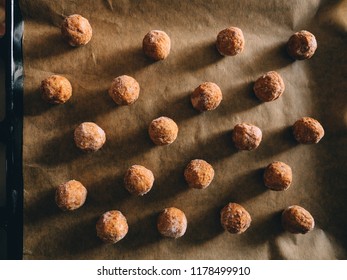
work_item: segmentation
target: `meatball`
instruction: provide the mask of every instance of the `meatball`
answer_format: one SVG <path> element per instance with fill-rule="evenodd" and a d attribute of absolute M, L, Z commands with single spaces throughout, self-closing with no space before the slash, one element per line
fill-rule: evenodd
<path fill-rule="evenodd" d="M 214 170 L 212 166 L 210 164 L 203 160 L 199 159 L 194 159 L 187 165 L 185 169 L 184 174 L 185 179 L 189 186 L 189 187 L 199 189 L 203 189 L 208 187 L 212 181 L 214 177 Z"/>
<path fill-rule="evenodd" d="M 61 27 L 61 32 L 63 37 L 70 45 L 75 47 L 85 45 L 91 40 L 92 36 L 92 28 L 88 20 L 80 15 L 76 14 L 72 14 L 74 15 L 67 16 L 64 20 Z"/>
<path fill-rule="evenodd" d="M 262 131 L 257 126 L 250 124 L 244 123 L 240 123 L 242 124 L 237 124 L 234 128 L 232 132 L 232 139 L 237 149 L 242 150 L 248 150 L 248 151 L 256 149 L 260 144 L 262 139 Z"/>
<path fill-rule="evenodd" d="M 258 99 L 264 102 L 269 102 L 278 99 L 283 93 L 285 89 L 285 86 L 282 78 L 278 73 L 274 71 L 270 71 L 258 78 L 255 83 L 253 88 L 254 92 Z"/>
<path fill-rule="evenodd" d="M 56 190 L 55 196 L 55 200 L 58 207 L 64 211 L 70 211 L 75 210 L 79 208 L 85 203 L 87 195 L 87 190 L 83 185 L 81 182 L 75 180 L 71 180 L 58 186 Z"/>
<path fill-rule="evenodd" d="M 303 117 L 295 122 L 293 126 L 293 134 L 296 141 L 302 144 L 315 144 L 319 142 L 323 137 L 325 132 L 321 124 L 316 120 L 312 118 L 308 117 Z"/>
<path fill-rule="evenodd" d="M 317 48 L 317 42 L 315 36 L 311 33 L 307 31 L 303 30 L 293 34 L 289 39 L 287 43 L 287 51 L 288 53 L 293 59 L 298 60 L 303 60 L 311 58 L 314 54 Z"/>
<path fill-rule="evenodd" d="M 150 125 L 148 131 L 149 131 L 149 135 L 154 144 L 159 145 L 167 145 L 172 143 L 176 140 L 178 133 L 178 127 L 176 123 L 171 119 L 163 116 L 153 120 Z"/>
<path fill-rule="evenodd" d="M 216 45 L 217 49 L 221 55 L 226 56 L 234 56 L 242 52 L 244 49 L 245 42 L 244 37 L 242 30 L 236 27 L 230 27 L 225 29 L 224 29 L 218 33 L 217 38 Z"/>
<path fill-rule="evenodd" d="M 224 229 L 233 234 L 239 234 L 243 233 L 248 229 L 250 225 L 252 220 L 250 215 L 245 208 L 240 205 L 236 203 L 228 203 L 221 211 L 221 223 Z"/>
<path fill-rule="evenodd" d="M 313 229 L 315 224 L 314 219 L 310 213 L 305 209 L 303 207 L 296 205 L 292 205 L 294 206 L 290 206 L 283 211 L 281 217 L 282 221 L 282 225 L 285 230 L 291 233 L 298 234 L 305 234 Z"/>
<path fill-rule="evenodd" d="M 217 108 L 220 104 L 222 100 L 222 93 L 219 87 L 214 83 L 210 82 L 206 82 L 201 84 L 195 89 L 191 95 L 191 102 L 193 107 L 200 112 L 213 110 Z"/>
<path fill-rule="evenodd" d="M 66 102 L 71 98 L 72 94 L 72 87 L 68 79 L 62 76 L 58 75 L 52 75 L 44 79 L 41 83 L 41 95 L 43 99 L 44 100 L 49 103 L 54 104 L 62 104 Z"/>
<path fill-rule="evenodd" d="M 163 31 L 159 30 L 152 30 L 146 34 L 143 40 L 143 52 L 150 58 L 156 61 L 162 60 L 166 59 L 170 52 L 171 45 L 171 41 L 169 36 Z"/>
<path fill-rule="evenodd" d="M 187 220 L 185 214 L 182 210 L 179 209 L 174 207 L 170 207 L 165 209 L 159 214 L 157 222 L 157 228 L 160 234 L 165 237 L 173 238 L 177 238 L 181 237 L 185 234 L 187 227 Z"/>
<path fill-rule="evenodd" d="M 142 196 L 150 191 L 153 185 L 154 181 L 154 176 L 151 170 L 148 169 L 143 166 L 139 165 L 132 165 L 127 171 L 124 178 L 125 188 L 131 193 L 140 196 Z"/>
<path fill-rule="evenodd" d="M 125 237 L 128 231 L 128 226 L 127 221 L 124 215 L 120 211 L 116 210 L 112 210 L 106 212 L 101 216 L 97 222 L 96 227 L 97 236 L 103 241 L 107 243 L 115 243 L 119 241 Z"/>
<path fill-rule="evenodd" d="M 100 149 L 104 144 L 106 140 L 106 135 L 103 129 L 98 126 L 97 124 L 90 122 L 83 122 L 75 129 L 74 134 L 74 140 L 77 147 L 84 151 L 89 152 L 94 152 Z"/>

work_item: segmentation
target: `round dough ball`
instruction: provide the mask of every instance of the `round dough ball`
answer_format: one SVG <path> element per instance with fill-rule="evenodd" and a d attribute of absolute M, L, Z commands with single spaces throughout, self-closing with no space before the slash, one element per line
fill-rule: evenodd
<path fill-rule="evenodd" d="M 157 222 L 157 226 L 159 233 L 165 237 L 176 238 L 182 237 L 185 233 L 187 228 L 187 220 L 184 212 L 181 210 L 174 207 L 170 207 L 163 210 L 159 215 Z"/>
<path fill-rule="evenodd" d="M 124 215 L 120 211 L 116 210 L 112 210 L 106 212 L 101 216 L 97 222 L 96 227 L 97 236 L 103 241 L 109 243 L 115 243 L 119 241 L 125 237 L 128 231 L 128 226 L 127 221 Z"/>
<path fill-rule="evenodd" d="M 317 48 L 317 42 L 315 36 L 311 33 L 307 31 L 303 30 L 293 34 L 289 39 L 287 43 L 287 51 L 290 56 L 294 59 L 299 60 L 303 60 L 311 58 L 314 54 Z"/>
<path fill-rule="evenodd" d="M 170 38 L 164 31 L 156 30 L 152 30 L 146 34 L 143 40 L 143 51 L 147 56 L 156 61 L 163 60 L 169 55 L 171 46 L 171 42 Z"/>
<path fill-rule="evenodd" d="M 286 190 L 290 187 L 292 180 L 292 170 L 290 166 L 284 163 L 279 161 L 275 161 L 268 165 L 265 170 L 263 179 L 266 186 L 267 187 L 272 190 L 277 191 L 281 191 Z"/>
<path fill-rule="evenodd" d="M 257 126 L 250 124 L 244 123 L 240 123 L 242 124 L 237 124 L 234 128 L 232 132 L 232 139 L 237 149 L 242 150 L 248 150 L 248 151 L 256 149 L 259 146 L 262 139 L 262 131 Z"/>
<path fill-rule="evenodd" d="M 41 84 L 41 93 L 43 100 L 52 104 L 62 104 L 69 100 L 72 95 L 72 87 L 68 79 L 62 76 L 58 75 L 52 75 L 42 81 Z"/>
<path fill-rule="evenodd" d="M 184 174 L 185 179 L 189 186 L 189 187 L 199 189 L 203 189 L 208 187 L 212 181 L 214 177 L 214 170 L 212 166 L 208 163 L 205 161 L 201 159 L 194 159 L 187 165 L 185 169 Z"/>
<path fill-rule="evenodd" d="M 85 45 L 91 40 L 92 36 L 92 28 L 88 20 L 80 15 L 76 14 L 68 16 L 64 19 L 64 20 L 61 27 L 61 32 L 63 36 L 64 39 L 72 46 L 80 46 Z"/>
<path fill-rule="evenodd" d="M 157 145 L 167 145 L 172 143 L 176 140 L 178 132 L 178 127 L 176 123 L 171 119 L 167 117 L 162 116 L 152 121 L 149 127 L 149 135 L 152 141 Z"/>
<path fill-rule="evenodd" d="M 255 83 L 253 88 L 254 92 L 258 99 L 264 102 L 267 102 L 275 100 L 279 98 L 283 93 L 285 89 L 285 86 L 282 78 L 278 73 L 274 71 L 270 71 L 265 74 L 257 79 Z"/>
<path fill-rule="evenodd" d="M 132 165 L 127 171 L 124 178 L 125 188 L 131 193 L 140 196 L 142 196 L 150 191 L 153 185 L 154 181 L 154 176 L 151 170 L 148 169 L 143 166 L 139 165 Z"/>
<path fill-rule="evenodd" d="M 240 234 L 246 231 L 249 227 L 251 223 L 251 217 L 244 207 L 236 203 L 228 203 L 221 211 L 221 223 L 224 229 L 233 234 Z"/>
<path fill-rule="evenodd" d="M 282 225 L 285 230 L 291 233 L 297 234 L 302 233 L 300 234 L 305 234 L 313 229 L 315 224 L 314 219 L 310 213 L 305 209 L 302 207 L 295 205 L 291 206 L 290 206 L 283 211 L 281 217 L 282 221 Z"/>
<path fill-rule="evenodd" d="M 221 102 L 222 100 L 222 93 L 219 87 L 219 86 L 214 83 L 210 82 L 205 82 L 201 84 L 192 92 L 191 97 L 191 102 L 193 107 L 200 112 L 213 110 L 217 108 Z"/>
<path fill-rule="evenodd" d="M 321 140 L 324 135 L 324 130 L 321 124 L 316 120 L 312 118 L 308 117 L 303 117 L 295 122 L 293 126 L 293 134 L 295 138 L 299 143 L 306 144 L 312 144 L 317 143 Z"/>
<path fill-rule="evenodd" d="M 89 152 L 94 152 L 100 149 L 104 144 L 106 140 L 106 135 L 103 129 L 102 129 L 96 124 L 92 122 L 83 122 L 75 129 L 74 134 L 74 140 L 77 147 L 84 151 Z"/>
<path fill-rule="evenodd" d="M 87 189 L 83 186 L 81 182 L 75 180 L 71 180 L 58 186 L 55 193 L 55 200 L 57 205 L 61 210 L 66 211 L 71 211 L 80 208 L 85 202 L 87 194 Z"/>
<path fill-rule="evenodd" d="M 113 80 L 108 92 L 110 96 L 116 104 L 121 105 L 128 105 L 132 104 L 138 99 L 140 91 L 140 87 L 138 83 L 135 79 L 131 77 L 126 75 L 122 75 L 122 76 L 117 77 Z"/>
<path fill-rule="evenodd" d="M 217 36 L 216 46 L 220 54 L 224 56 L 234 56 L 242 52 L 244 48 L 245 43 L 244 36 L 242 30 L 236 27 L 229 27 L 219 32 Z"/>

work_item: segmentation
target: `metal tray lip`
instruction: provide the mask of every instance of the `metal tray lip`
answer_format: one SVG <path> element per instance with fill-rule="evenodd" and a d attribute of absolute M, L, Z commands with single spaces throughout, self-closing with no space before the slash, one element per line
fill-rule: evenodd
<path fill-rule="evenodd" d="M 2 136 L 0 140 L 6 145 L 6 207 L 0 209 L 0 227 L 6 231 L 7 237 L 7 242 L 6 255 L 8 259 L 23 259 L 23 185 L 22 162 L 23 124 L 23 68 L 22 51 L 23 23 L 18 0 L 6 1 L 6 31 L 4 36 L 0 40 L 1 55 L 5 65 L 5 83 L 6 101 L 5 118 L 0 124 L 0 131 Z"/>

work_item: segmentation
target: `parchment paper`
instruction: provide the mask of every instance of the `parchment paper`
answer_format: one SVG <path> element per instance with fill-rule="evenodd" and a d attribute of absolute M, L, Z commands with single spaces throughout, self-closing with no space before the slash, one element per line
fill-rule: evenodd
<path fill-rule="evenodd" d="M 343 17 L 347 1 L 198 1 L 100 1 L 73 1 L 21 0 L 21 6 L 25 21 L 24 46 L 25 85 L 24 108 L 24 255 L 24 259 L 345 259 L 347 244 L 346 197 L 347 193 L 346 160 L 346 36 L 347 24 Z M 96 236 L 95 224 L 101 213 L 113 209 L 121 210 L 128 219 L 130 233 L 116 245 L 103 244 Z M 63 17 L 75 13 L 88 18 L 93 28 L 93 38 L 87 46 L 73 49 L 62 40 L 59 28 Z M 71 179 L 80 180 L 89 191 L 84 207 L 70 213 L 60 211 L 53 200 L 56 185 Z M 187 214 L 188 226 L 185 236 L 177 240 L 161 238 L 156 229 L 156 218 L 161 209 L 171 206 L 179 207 Z M 91 154 L 80 152 L 73 143 L 73 130 L 82 121 L 94 121 L 106 131 L 107 141 L 102 150 Z M 284 232 L 280 224 L 280 211 L 292 204 L 301 205 L 312 213 L 316 222 L 315 230 L 305 235 L 295 235 Z M 52 74 L 60 74 L 72 81 L 73 97 L 64 105 L 49 105 L 41 100 L 39 89 L 41 80 Z M 219 221 L 219 211 L 229 202 L 241 203 L 250 213 L 253 220 L 250 228 L 243 235 L 233 235 L 223 231 Z M 134 105 L 121 107 L 114 104 L 106 92 L 113 78 L 123 74 L 133 76 L 141 86 L 140 98 Z M 217 83 L 223 92 L 223 101 L 217 110 L 200 114 L 192 108 L 189 98 L 191 91 L 205 80 Z M 152 170 L 156 177 L 152 191 L 143 197 L 132 196 L 123 188 L 123 176 L 127 168 L 134 164 L 141 164 Z M 260 75 L 271 70 L 277 70 L 284 78 L 286 89 L 282 97 L 271 103 L 260 103 L 252 92 L 253 83 Z M 284 44 L 293 33 L 303 29 L 308 30 L 317 36 L 318 48 L 313 58 L 306 61 L 293 61 L 286 55 Z M 267 190 L 262 181 L 263 167 L 275 160 L 284 161 L 293 168 L 293 183 L 289 190 L 281 193 Z M 188 189 L 182 174 L 187 162 L 200 157 L 211 163 L 216 173 L 213 183 L 205 190 Z M 144 35 L 151 29 L 164 30 L 172 39 L 172 48 L 169 57 L 162 62 L 152 62 L 143 55 L 141 48 Z M 298 145 L 291 135 L 291 125 L 302 116 L 314 117 L 324 125 L 326 135 L 318 145 Z M 257 150 L 250 152 L 238 152 L 231 142 L 231 130 L 239 122 L 251 122 L 263 130 L 263 141 Z M 228 26 L 237 26 L 243 30 L 246 42 L 244 52 L 234 57 L 221 57 L 214 46 L 217 33 Z M 171 145 L 162 147 L 155 146 L 148 137 L 147 129 L 151 120 L 162 115 L 175 119 L 179 127 L 178 139 Z"/>

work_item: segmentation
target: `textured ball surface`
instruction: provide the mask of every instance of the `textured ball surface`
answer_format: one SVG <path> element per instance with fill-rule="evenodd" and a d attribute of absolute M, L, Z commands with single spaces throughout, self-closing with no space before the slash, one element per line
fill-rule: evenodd
<path fill-rule="evenodd" d="M 290 56 L 294 59 L 299 60 L 303 60 L 311 58 L 314 54 L 317 48 L 317 42 L 315 36 L 311 33 L 307 31 L 303 30 L 293 34 L 289 39 L 287 43 L 287 51 Z"/>
<path fill-rule="evenodd" d="M 253 88 L 254 92 L 258 99 L 264 102 L 269 102 L 277 99 L 283 94 L 285 89 L 285 85 L 282 78 L 278 73 L 274 71 L 270 71 L 258 78 L 255 83 Z"/>
<path fill-rule="evenodd" d="M 319 142 L 323 137 L 325 133 L 324 129 L 320 123 L 316 120 L 312 118 L 308 117 L 303 117 L 295 122 L 293 126 L 293 134 L 296 141 L 302 144 L 315 144 Z"/>
<path fill-rule="evenodd" d="M 146 34 L 143 40 L 143 52 L 150 58 L 156 61 L 163 60 L 169 55 L 171 47 L 171 42 L 170 38 L 164 31 L 158 30 L 152 30 Z"/>
<path fill-rule="evenodd" d="M 250 225 L 252 220 L 250 215 L 245 208 L 240 205 L 236 203 L 228 203 L 221 211 L 221 225 L 222 225 L 224 229 L 233 234 L 239 234 L 243 233 L 248 229 Z"/>
<path fill-rule="evenodd" d="M 186 181 L 191 188 L 202 189 L 207 188 L 211 183 L 214 177 L 215 172 L 214 171 L 213 167 L 207 162 L 203 160 L 199 159 L 194 159 L 187 165 L 184 172 L 184 176 Z"/>
<path fill-rule="evenodd" d="M 176 123 L 171 119 L 163 116 L 153 120 L 150 125 L 148 131 L 149 131 L 149 135 L 154 144 L 159 145 L 167 145 L 172 143 L 176 140 L 178 133 L 178 127 Z"/>
<path fill-rule="evenodd" d="M 125 188 L 132 194 L 139 195 L 137 196 L 142 196 L 150 191 L 153 185 L 154 181 L 154 176 L 151 170 L 148 169 L 143 166 L 139 165 L 132 165 L 127 171 L 124 178 Z"/>
<path fill-rule="evenodd" d="M 72 94 L 72 87 L 68 79 L 62 76 L 58 75 L 51 75 L 42 81 L 40 89 L 41 89 L 41 95 L 43 99 L 44 100 L 49 103 L 54 104 L 62 104 L 66 102 L 71 98 Z"/>
<path fill-rule="evenodd" d="M 206 111 L 210 111 L 216 109 L 220 104 L 223 98 L 222 93 L 219 87 L 219 86 L 214 83 L 210 82 L 206 82 L 201 84 L 195 89 L 191 95 L 191 102 L 193 107 L 197 110 L 201 112 Z"/>
<path fill-rule="evenodd" d="M 262 138 L 262 131 L 257 126 L 250 124 L 244 123 L 240 123 L 242 124 L 237 124 L 234 128 L 232 132 L 232 139 L 234 143 L 236 148 L 240 150 L 246 150 L 250 151 L 255 149 L 260 145 Z"/>
<path fill-rule="evenodd" d="M 88 20 L 80 15 L 76 14 L 68 16 L 64 19 L 64 20 L 61 27 L 61 32 L 63 36 L 63 37 L 70 45 L 75 47 L 85 45 L 91 40 L 92 36 L 92 28 Z"/>
<path fill-rule="evenodd" d="M 119 241 L 125 237 L 128 232 L 128 226 L 127 221 L 124 215 L 120 211 L 116 210 L 112 210 L 106 212 L 101 216 L 97 222 L 96 227 L 97 236 L 103 241 L 107 243 L 115 243 Z"/>
<path fill-rule="evenodd" d="M 310 213 L 305 209 L 303 207 L 296 205 L 292 205 L 294 206 L 290 206 L 283 211 L 281 219 L 282 219 L 282 225 L 285 230 L 291 233 L 298 234 L 305 234 L 313 229 L 315 224 L 314 219 Z"/>
<path fill-rule="evenodd" d="M 234 27 L 230 27 L 225 29 L 224 29 L 218 33 L 217 37 L 216 46 L 220 54 L 224 56 L 234 56 L 240 53 L 244 50 L 245 42 L 244 36 L 242 31 L 240 28 Z"/>
<path fill-rule="evenodd" d="M 174 207 L 170 207 L 165 209 L 159 214 L 157 222 L 157 228 L 160 234 L 165 237 L 173 238 L 177 238 L 181 237 L 185 234 L 187 227 L 187 220 L 185 215 L 183 211 L 179 209 Z"/>
<path fill-rule="evenodd" d="M 66 211 L 70 211 L 75 210 L 81 207 L 85 203 L 87 195 L 87 190 L 83 185 L 81 182 L 75 180 L 71 180 L 58 186 L 56 190 L 55 196 L 55 200 L 57 205 L 61 210 Z"/>
<path fill-rule="evenodd" d="M 74 134 L 74 140 L 77 147 L 84 151 L 89 152 L 94 152 L 100 149 L 104 144 L 106 140 L 106 135 L 103 129 L 102 129 L 96 124 L 92 122 L 83 122 L 75 129 Z"/>
<path fill-rule="evenodd" d="M 132 104 L 138 99 L 140 91 L 140 87 L 138 82 L 132 77 L 126 75 L 122 75 L 122 76 L 117 77 L 113 80 L 108 92 L 110 96 L 116 104 L 121 105 L 130 105 Z"/>

